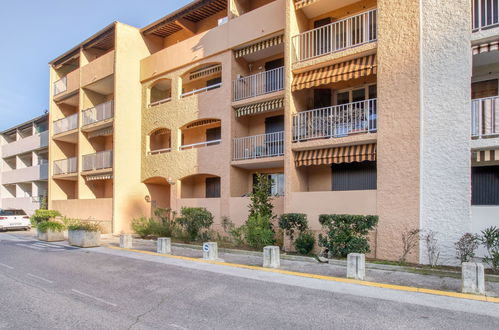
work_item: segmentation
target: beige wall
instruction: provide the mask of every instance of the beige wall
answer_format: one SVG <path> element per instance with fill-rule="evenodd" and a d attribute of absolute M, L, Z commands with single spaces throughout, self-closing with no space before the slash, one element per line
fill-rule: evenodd
<path fill-rule="evenodd" d="M 111 222 L 113 217 L 112 214 L 112 198 L 102 198 L 100 199 L 93 199 L 87 200 L 83 199 L 73 200 L 53 200 L 52 202 L 53 208 L 59 211 L 63 216 L 72 219 L 98 221 L 102 225 L 105 234 L 111 232 Z"/>

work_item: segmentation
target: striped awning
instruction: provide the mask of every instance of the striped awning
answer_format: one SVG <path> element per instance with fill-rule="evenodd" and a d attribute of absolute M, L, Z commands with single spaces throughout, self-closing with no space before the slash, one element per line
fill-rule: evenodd
<path fill-rule="evenodd" d="M 248 105 L 240 107 L 235 109 L 237 118 L 242 116 L 251 115 L 259 113 L 269 112 L 277 110 L 284 108 L 284 98 L 281 98 L 262 102 Z"/>
<path fill-rule="evenodd" d="M 324 165 L 369 161 L 376 161 L 376 144 L 367 144 L 363 145 L 346 146 L 336 148 L 320 149 L 301 151 L 296 152 L 295 157 L 295 164 L 297 167 L 301 166 Z"/>
<path fill-rule="evenodd" d="M 189 74 L 189 80 L 195 80 L 204 77 L 209 76 L 222 71 L 222 66 L 218 64 L 214 64 L 216 65 L 211 65 L 200 69 L 193 72 Z"/>
<path fill-rule="evenodd" d="M 105 180 L 111 179 L 113 178 L 113 174 L 111 173 L 105 173 L 107 174 L 92 175 L 86 176 L 86 181 L 90 181 Z"/>
<path fill-rule="evenodd" d="M 473 55 L 477 55 L 483 53 L 499 50 L 499 40 L 495 40 L 497 41 L 493 41 L 486 43 L 482 44 L 473 46 L 472 49 Z"/>
<path fill-rule="evenodd" d="M 189 124 L 184 127 L 187 129 L 188 129 L 201 126 L 208 125 L 220 122 L 222 122 L 218 119 L 202 119 L 204 120 L 199 120 Z"/>
<path fill-rule="evenodd" d="M 472 155 L 472 161 L 478 163 L 492 162 L 496 162 L 499 161 L 499 149 L 495 150 L 486 150 L 474 151 Z"/>
<path fill-rule="evenodd" d="M 295 0 L 295 8 L 298 9 L 302 8 L 317 1 L 318 0 Z"/>
<path fill-rule="evenodd" d="M 101 136 L 105 136 L 112 135 L 113 133 L 113 127 L 108 127 L 99 130 L 93 131 L 88 133 L 88 139 Z"/>
<path fill-rule="evenodd" d="M 324 67 L 301 73 L 296 74 L 293 81 L 292 90 L 295 91 L 327 84 L 354 79 L 366 76 L 377 74 L 377 68 L 376 55 L 370 55 L 364 57 Z"/>
<path fill-rule="evenodd" d="M 235 58 L 239 58 L 265 49 L 271 47 L 278 45 L 283 43 L 284 36 L 283 35 L 279 35 L 250 45 L 240 49 L 234 51 L 235 55 Z"/>

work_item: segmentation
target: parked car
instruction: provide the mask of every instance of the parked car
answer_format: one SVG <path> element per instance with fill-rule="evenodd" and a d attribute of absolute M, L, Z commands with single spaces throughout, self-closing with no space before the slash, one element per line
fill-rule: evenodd
<path fill-rule="evenodd" d="M 23 210 L 10 209 L 8 210 L 0 210 L 0 231 L 10 230 L 15 229 L 22 229 L 27 230 L 31 229 L 31 225 L 30 218 Z"/>

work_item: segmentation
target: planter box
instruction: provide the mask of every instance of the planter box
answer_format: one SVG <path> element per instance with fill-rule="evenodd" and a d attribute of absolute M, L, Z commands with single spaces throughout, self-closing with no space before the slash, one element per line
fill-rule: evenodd
<path fill-rule="evenodd" d="M 68 240 L 70 245 L 75 246 L 86 248 L 91 247 L 96 247 L 100 246 L 100 232 L 95 232 L 79 230 L 73 231 L 68 231 Z"/>
<path fill-rule="evenodd" d="M 60 232 L 57 231 L 47 230 L 47 232 L 42 232 L 38 230 L 37 231 L 37 239 L 43 241 L 52 242 L 63 241 L 65 240 L 64 231 L 60 231 Z"/>

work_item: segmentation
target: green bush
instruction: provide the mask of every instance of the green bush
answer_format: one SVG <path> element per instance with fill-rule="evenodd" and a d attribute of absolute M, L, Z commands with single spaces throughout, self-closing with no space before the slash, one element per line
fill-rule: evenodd
<path fill-rule="evenodd" d="M 153 228 L 153 223 L 155 222 L 152 218 L 140 217 L 142 218 L 137 218 L 132 220 L 131 225 L 132 230 L 142 238 L 146 238 L 152 235 L 153 231 L 152 226 Z"/>
<path fill-rule="evenodd" d="M 295 231 L 296 231 L 300 234 L 307 230 L 308 230 L 308 223 L 306 214 L 296 213 L 285 213 L 280 216 L 278 224 L 281 229 L 284 230 L 285 234 L 289 236 L 291 240 L 293 240 Z"/>
<path fill-rule="evenodd" d="M 94 222 L 90 222 L 74 220 L 68 225 L 68 230 L 73 231 L 82 230 L 80 231 L 101 232 L 101 228 L 99 224 Z"/>
<path fill-rule="evenodd" d="M 378 220 L 378 216 L 348 215 L 319 215 L 319 221 L 322 226 L 327 232 L 326 236 L 319 235 L 319 245 L 328 249 L 331 254 L 336 257 L 345 257 L 350 253 L 366 253 L 370 252 L 369 242 L 365 236 L 369 233 L 369 231 L 376 227 Z"/>
<path fill-rule="evenodd" d="M 181 216 L 177 220 L 179 224 L 183 227 L 186 233 L 189 240 L 194 241 L 201 238 L 200 235 L 200 231 L 204 229 L 208 229 L 213 223 L 213 215 L 207 209 L 203 208 L 189 208 L 185 207 L 181 209 Z"/>
<path fill-rule="evenodd" d="M 269 217 L 257 214 L 249 217 L 244 228 L 244 234 L 246 243 L 250 246 L 256 249 L 261 249 L 265 246 L 274 244 L 275 241 L 274 236 L 274 231 Z"/>
<path fill-rule="evenodd" d="M 309 232 L 302 232 L 294 242 L 294 245 L 296 250 L 299 254 L 308 255 L 314 248 L 315 242 L 315 238 L 313 234 Z"/>
<path fill-rule="evenodd" d="M 49 221 L 44 221 L 40 223 L 39 223 L 37 227 L 37 228 L 40 232 L 45 233 L 48 231 L 59 232 L 63 231 L 65 228 L 64 224 L 60 223 L 61 222 Z"/>
<path fill-rule="evenodd" d="M 499 272 L 499 228 L 495 227 L 496 226 L 492 226 L 487 228 L 481 232 L 482 234 L 480 238 L 481 243 L 484 245 L 489 255 L 484 258 L 485 262 L 489 264 L 494 272 Z"/>
<path fill-rule="evenodd" d="M 37 209 L 35 212 L 30 218 L 32 225 L 35 226 L 44 221 L 47 221 L 56 217 L 61 216 L 61 215 L 58 211 L 54 210 Z"/>
<path fill-rule="evenodd" d="M 475 256 L 475 252 L 479 245 L 480 241 L 478 235 L 473 234 L 469 233 L 465 233 L 455 244 L 457 254 L 457 258 L 459 259 L 461 263 L 468 262 L 472 261 Z"/>
<path fill-rule="evenodd" d="M 245 242 L 244 239 L 244 226 L 237 227 L 228 217 L 222 217 L 222 226 L 225 232 L 225 233 L 229 235 L 229 239 L 234 245 L 239 246 L 243 246 Z"/>
<path fill-rule="evenodd" d="M 133 219 L 131 224 L 132 230 L 142 238 L 155 237 L 174 237 L 177 228 L 176 217 L 176 213 L 170 209 L 166 208 L 157 208 L 154 212 L 156 218 L 148 218 L 144 217 Z"/>

